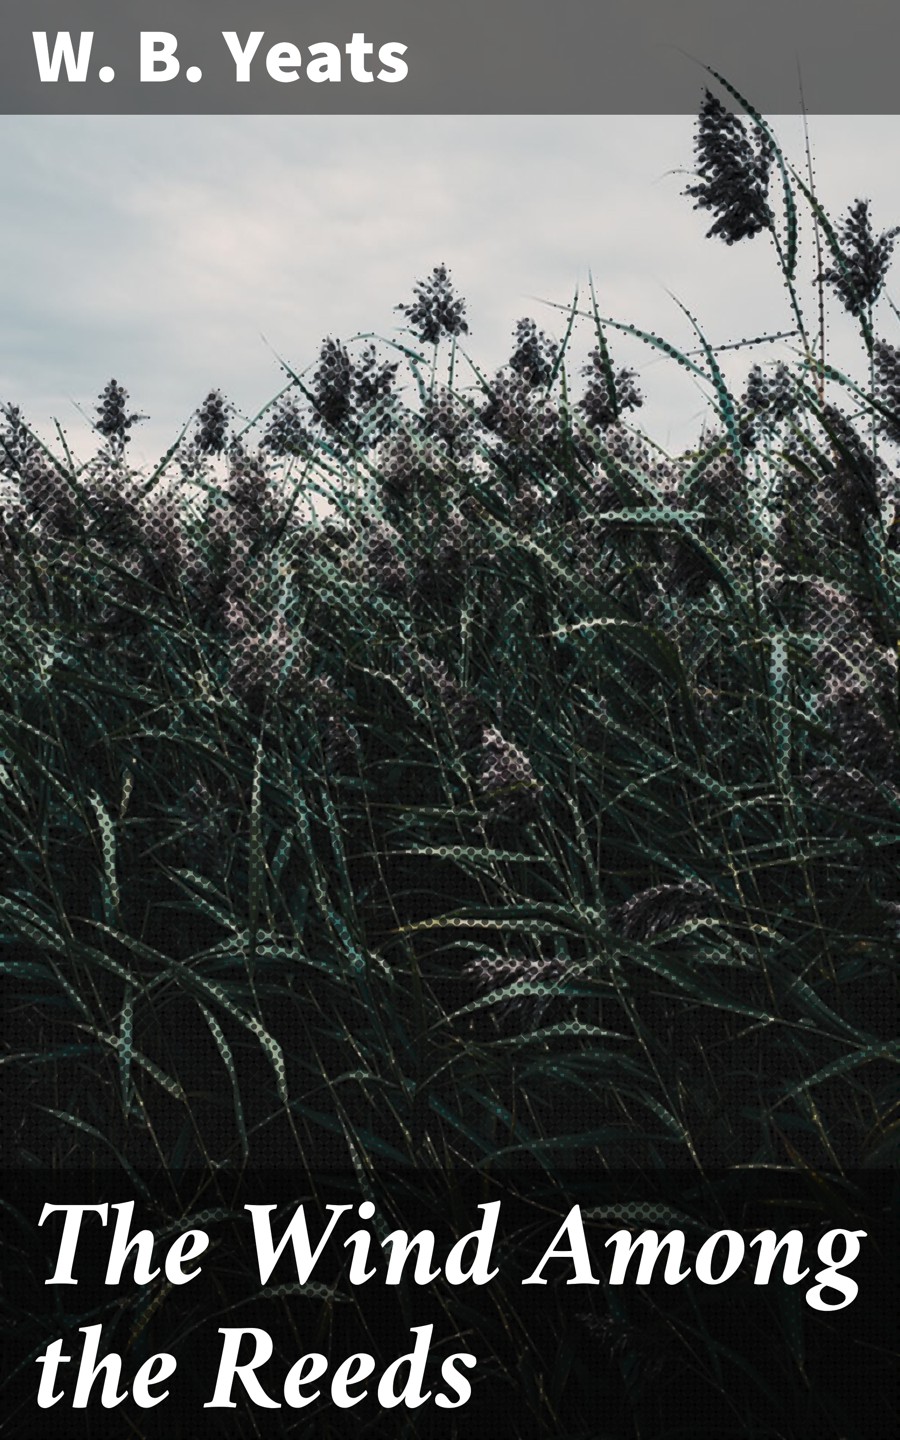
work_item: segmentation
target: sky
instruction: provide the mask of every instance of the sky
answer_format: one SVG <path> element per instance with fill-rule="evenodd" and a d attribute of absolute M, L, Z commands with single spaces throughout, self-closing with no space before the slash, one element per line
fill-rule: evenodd
<path fill-rule="evenodd" d="M 136 428 L 130 451 L 134 465 L 153 464 L 173 441 L 210 389 L 219 387 L 245 418 L 259 412 L 286 383 L 280 361 L 311 374 L 326 335 L 347 343 L 359 333 L 403 340 L 399 303 L 412 300 L 414 283 L 445 262 L 468 307 L 463 350 L 489 375 L 509 357 L 516 320 L 529 315 L 550 335 L 561 337 L 576 290 L 581 310 L 589 310 L 591 274 L 601 315 L 654 332 L 685 351 L 701 344 L 678 303 L 687 308 L 712 346 L 791 329 L 791 310 L 768 236 L 729 246 L 704 236 L 714 219 L 681 193 L 692 180 L 694 116 L 157 116 L 0 116 L 0 174 L 7 222 L 0 237 L 0 402 L 17 404 L 41 437 L 58 450 L 57 422 L 74 454 L 85 459 L 97 446 L 89 424 L 97 396 L 111 376 L 127 386 L 133 409 L 151 417 Z M 809 116 L 817 193 L 834 220 L 857 198 L 870 198 L 876 233 L 900 222 L 900 116 Z M 691 446 L 711 412 L 704 390 L 671 360 L 610 330 L 613 361 L 636 369 L 646 405 L 629 417 L 672 454 Z M 827 290 L 828 358 L 862 382 L 866 368 L 857 329 Z M 792 356 L 785 342 L 721 352 L 726 377 L 740 390 L 752 364 Z M 807 178 L 801 116 L 767 116 L 789 162 Z M 811 329 L 818 327 L 811 226 L 801 227 L 800 296 Z M 577 319 L 571 349 L 573 387 L 593 341 L 591 320 Z M 897 321 L 884 298 L 876 311 L 876 331 L 898 344 Z M 782 189 L 776 181 L 769 193 L 780 213 Z M 458 381 L 475 383 L 464 360 Z M 900 297 L 891 274 L 885 292 Z"/>

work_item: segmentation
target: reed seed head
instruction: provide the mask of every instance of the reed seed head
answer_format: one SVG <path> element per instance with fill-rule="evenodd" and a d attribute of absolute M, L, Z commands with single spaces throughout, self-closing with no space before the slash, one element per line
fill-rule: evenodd
<path fill-rule="evenodd" d="M 874 361 L 876 385 L 875 390 L 875 399 L 891 412 L 889 418 L 881 418 L 881 432 L 895 443 L 900 444 L 900 350 L 880 339 L 874 343 Z"/>
<path fill-rule="evenodd" d="M 633 382 L 637 373 L 623 368 L 614 376 L 608 360 L 599 349 L 594 349 L 582 370 L 582 374 L 589 379 L 589 384 L 577 407 L 584 413 L 588 426 L 593 430 L 604 429 L 619 420 L 624 410 L 640 408 L 643 404 L 643 397 Z"/>
<path fill-rule="evenodd" d="M 128 392 L 113 378 L 106 385 L 98 398 L 96 430 L 115 446 L 123 448 L 131 438 L 128 432 L 139 419 L 144 418 L 134 413 L 128 415 L 127 410 Z"/>
<path fill-rule="evenodd" d="M 409 577 L 408 568 L 399 550 L 399 536 L 396 530 L 386 523 L 377 523 L 370 529 L 366 539 L 366 563 L 369 581 L 376 590 L 392 598 L 399 598 L 406 594 Z"/>
<path fill-rule="evenodd" d="M 496 727 L 486 727 L 483 733 L 480 770 L 480 788 L 492 811 L 496 813 L 532 813 L 543 788 L 536 779 L 531 762 L 522 750 L 504 737 Z"/>
<path fill-rule="evenodd" d="M 687 187 L 683 193 L 696 199 L 695 208 L 712 210 L 718 217 L 706 237 L 720 236 L 729 246 L 744 238 L 751 238 L 772 225 L 772 215 L 767 199 L 770 169 L 774 153 L 773 143 L 767 134 L 761 135 L 754 149 L 741 119 L 728 111 L 710 91 L 706 90 L 698 121 L 695 142 L 697 184 Z"/>
<path fill-rule="evenodd" d="M 410 304 L 400 304 L 396 308 L 406 315 L 411 329 L 422 343 L 436 344 L 443 333 L 453 337 L 468 333 L 469 327 L 465 320 L 466 303 L 464 299 L 455 295 L 447 266 L 437 265 L 428 279 L 417 282 L 414 286 L 415 300 Z"/>
<path fill-rule="evenodd" d="M 28 456 L 34 451 L 36 444 L 23 418 L 20 407 L 8 403 L 0 412 L 6 421 L 6 428 L 0 435 L 0 477 L 12 480 L 19 479 Z"/>
<path fill-rule="evenodd" d="M 900 227 L 895 227 L 875 237 L 870 220 L 868 200 L 857 199 L 851 207 L 847 217 L 841 226 L 842 249 L 840 258 L 835 266 L 821 272 L 819 278 L 833 285 L 845 309 L 852 315 L 858 317 L 873 305 L 881 291 L 889 266 L 895 238 L 900 232 Z"/>
<path fill-rule="evenodd" d="M 519 956 L 503 957 L 495 954 L 478 956 L 464 968 L 463 974 L 474 983 L 476 992 L 481 995 L 495 991 L 500 991 L 495 1012 L 497 1021 L 503 1026 L 526 1021 L 535 1027 L 539 1026 L 552 1006 L 559 998 L 559 983 L 566 971 L 566 962 L 562 957 Z M 541 986 L 540 993 L 513 994 L 504 999 L 502 994 L 515 985 Z"/>
<path fill-rule="evenodd" d="M 772 374 L 767 376 L 757 364 L 749 372 L 743 402 L 755 416 L 763 417 L 771 425 L 784 419 L 795 410 L 798 402 L 789 371 L 783 362 L 778 362 Z"/>
<path fill-rule="evenodd" d="M 518 320 L 515 329 L 516 346 L 509 360 L 509 367 L 532 387 L 541 387 L 549 384 L 557 354 L 557 347 L 542 331 L 538 331 L 535 321 L 529 317 Z"/>
<path fill-rule="evenodd" d="M 880 513 L 879 477 L 885 466 L 867 447 L 850 422 L 834 405 L 825 404 L 822 411 L 822 418 L 836 456 L 835 462 L 828 465 L 823 478 L 823 489 L 842 517 L 856 530 L 862 519 L 877 517 Z"/>
<path fill-rule="evenodd" d="M 319 364 L 314 376 L 314 389 L 313 402 L 316 420 L 334 430 L 340 430 L 350 418 L 353 407 L 353 368 L 348 351 L 339 341 L 328 337 L 323 342 L 320 350 Z"/>
<path fill-rule="evenodd" d="M 474 444 L 473 427 L 473 417 L 457 396 L 446 386 L 437 386 L 433 393 L 428 395 L 423 405 L 421 420 L 423 433 L 439 441 L 446 449 L 448 456 L 461 458 L 471 453 Z"/>
<path fill-rule="evenodd" d="M 365 440 L 370 445 L 376 444 L 393 428 L 396 406 L 394 388 L 399 362 L 379 362 L 374 344 L 368 344 L 354 368 L 353 381 L 355 406 L 359 415 L 365 419 Z"/>
<path fill-rule="evenodd" d="M 266 426 L 260 445 L 261 449 L 278 458 L 294 455 L 305 455 L 312 447 L 312 443 L 304 425 L 297 405 L 289 400 L 284 402 L 277 408 Z"/>
<path fill-rule="evenodd" d="M 519 374 L 508 369 L 498 371 L 491 385 L 488 402 L 482 409 L 480 418 L 483 425 L 500 439 L 502 444 L 496 453 L 508 474 L 556 463 L 563 440 L 563 425 L 558 411 L 543 397 L 537 395 L 530 383 Z"/>
<path fill-rule="evenodd" d="M 618 911 L 616 916 L 621 933 L 628 939 L 648 941 L 708 912 L 711 906 L 718 906 L 715 892 L 708 886 L 694 879 L 658 885 L 641 891 L 631 897 Z"/>
<path fill-rule="evenodd" d="M 199 452 L 204 455 L 221 454 L 225 449 L 228 425 L 229 407 L 220 390 L 211 390 L 197 412 L 198 423 L 195 432 L 194 442 Z"/>

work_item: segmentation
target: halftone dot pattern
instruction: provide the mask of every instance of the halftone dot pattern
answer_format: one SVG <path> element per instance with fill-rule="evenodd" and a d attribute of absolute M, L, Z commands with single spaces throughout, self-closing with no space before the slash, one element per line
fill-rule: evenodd
<path fill-rule="evenodd" d="M 684 193 L 695 198 L 695 207 L 712 211 L 717 217 L 707 234 L 707 238 L 720 237 L 728 245 L 753 237 L 768 228 L 773 220 L 767 198 L 773 151 L 768 136 L 754 136 L 739 117 L 729 112 L 718 98 L 707 89 L 699 117 L 696 150 L 698 182 L 688 187 Z"/>
<path fill-rule="evenodd" d="M 414 288 L 415 298 L 411 304 L 402 304 L 397 307 L 406 317 L 410 329 L 420 342 L 427 344 L 437 344 L 442 335 L 456 336 L 468 333 L 468 325 L 465 319 L 466 301 L 454 293 L 450 273 L 443 263 L 434 268 L 431 276 L 426 280 L 417 282 Z"/>
<path fill-rule="evenodd" d="M 426 1153 L 422 1133 L 454 1114 L 454 1146 L 485 1141 L 468 1095 L 502 1053 L 532 1056 L 573 1134 L 594 1106 L 611 1136 L 647 1125 L 660 1154 L 731 1160 L 782 1155 L 776 1113 L 790 1104 L 791 1147 L 813 1157 L 831 1116 L 852 1163 L 891 1144 L 886 1093 L 878 1089 L 864 1135 L 853 1132 L 837 1081 L 887 1060 L 888 972 L 898 933 L 892 861 L 900 816 L 897 703 L 898 500 L 892 447 L 900 443 L 900 351 L 873 328 L 897 230 L 877 234 L 865 199 L 825 232 L 814 287 L 860 324 L 867 386 L 816 369 L 819 336 L 801 326 L 796 215 L 780 202 L 775 140 L 706 92 L 699 118 L 691 200 L 713 220 L 701 241 L 740 247 L 768 233 L 791 311 L 797 361 L 758 359 L 756 340 L 698 336 L 691 352 L 602 315 L 594 292 L 570 317 L 592 342 L 578 369 L 567 363 L 568 332 L 550 336 L 529 316 L 514 325 L 508 362 L 489 376 L 465 350 L 475 323 L 444 262 L 413 284 L 394 339 L 324 337 L 262 414 L 249 417 L 214 387 L 153 473 L 132 470 L 127 448 L 141 416 L 122 382 L 112 378 L 96 399 L 97 454 L 84 464 L 35 435 L 15 405 L 4 408 L 1 577 L 12 700 L 3 738 L 8 847 L 26 869 L 6 876 L 14 943 L 46 946 L 65 1007 L 114 1056 L 124 1116 L 114 1142 L 156 1158 L 155 1090 L 209 1104 L 201 1125 L 166 1131 L 196 1157 L 286 1161 L 299 1135 L 345 1163 L 355 1126 L 392 1157 Z M 633 341 L 702 382 L 711 409 L 694 450 L 671 456 L 636 424 L 653 376 L 620 362 Z M 759 1080 L 774 1055 L 751 1048 L 800 1025 L 817 1031 L 789 1084 Z M 511 1071 L 482 1106 L 499 1149 L 517 1080 Z M 820 1026 L 846 1002 L 853 1061 Z M 726 384 L 724 350 L 754 347 L 741 387 Z M 456 1092 L 456 1068 L 482 1057 Z M 590 1063 L 600 1079 L 578 1089 Z"/>
<path fill-rule="evenodd" d="M 485 955 L 469 962 L 463 971 L 473 981 L 480 994 L 497 992 L 496 1017 L 501 1026 L 509 1020 L 521 1026 L 523 1013 L 534 1028 L 539 1027 L 560 995 L 559 981 L 565 976 L 567 967 L 564 959 L 557 957 L 506 957 Z"/>

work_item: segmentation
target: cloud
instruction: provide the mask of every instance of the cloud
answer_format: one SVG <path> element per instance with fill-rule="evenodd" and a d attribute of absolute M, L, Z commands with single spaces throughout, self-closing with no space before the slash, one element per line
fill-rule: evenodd
<path fill-rule="evenodd" d="M 767 241 L 727 248 L 703 237 L 710 221 L 682 195 L 693 157 L 693 119 L 685 116 L 483 117 L 16 117 L 0 118 L 6 210 L 17 218 L 0 239 L 0 295 L 5 320 L 0 342 L 0 396 L 20 404 L 42 434 L 58 416 L 76 448 L 92 449 L 89 427 L 79 416 L 112 374 L 127 386 L 136 407 L 151 414 L 133 444 L 137 459 L 152 460 L 165 450 L 209 388 L 220 386 L 246 416 L 257 412 L 283 384 L 278 354 L 299 370 L 313 365 L 323 336 L 398 335 L 396 307 L 434 265 L 445 261 L 469 304 L 471 356 L 489 372 L 507 357 L 515 321 L 529 313 L 550 333 L 563 334 L 566 307 L 578 288 L 584 308 L 591 271 L 601 314 L 653 330 L 685 348 L 700 344 L 667 288 L 692 311 L 713 344 L 790 327 L 790 307 Z M 858 194 L 871 195 L 881 229 L 900 218 L 896 156 L 900 117 L 811 117 L 819 187 L 840 214 Z M 696 434 L 704 404 L 689 376 L 618 334 L 612 340 L 616 362 L 638 367 L 648 403 L 640 417 L 664 444 L 687 445 Z M 799 167 L 803 157 L 799 117 L 772 117 L 776 133 Z M 742 350 L 722 357 L 736 384 L 767 351 Z M 853 347 L 853 327 L 832 313 L 829 343 Z M 575 331 L 575 365 L 593 341 L 587 320 Z"/>

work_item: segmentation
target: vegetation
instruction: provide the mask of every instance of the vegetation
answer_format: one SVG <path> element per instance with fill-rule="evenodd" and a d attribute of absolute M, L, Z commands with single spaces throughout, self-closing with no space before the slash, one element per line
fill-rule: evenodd
<path fill-rule="evenodd" d="M 0 537 L 0 889 L 8 1167 L 216 1177 L 276 1166 L 311 1178 L 340 1170 L 361 1199 L 386 1174 L 410 1169 L 447 1202 L 454 1186 L 542 1183 L 567 1196 L 588 1175 L 721 1175 L 777 1167 L 800 1179 L 890 1169 L 897 1164 L 898 735 L 900 351 L 876 334 L 876 316 L 895 232 L 875 236 L 865 200 L 835 225 L 749 104 L 742 120 L 707 92 L 698 123 L 693 201 L 713 215 L 712 241 L 771 236 L 798 341 L 797 365 L 754 366 L 736 397 L 701 330 L 693 359 L 654 336 L 638 336 L 706 385 L 711 419 L 695 452 L 673 458 L 625 420 L 642 402 L 634 373 L 615 366 L 615 336 L 635 329 L 574 301 L 560 341 L 522 319 L 506 367 L 462 379 L 466 308 L 443 265 L 415 288 L 402 343 L 323 344 L 318 361 L 243 430 L 218 391 L 150 475 L 129 467 L 130 397 L 112 380 L 100 397 L 94 459 L 54 453 L 9 405 L 0 457 L 7 496 Z M 581 1337 L 530 1394 L 523 1376 L 548 1369 L 548 1357 L 498 1323 L 522 1304 L 518 1291 L 491 1288 L 494 1311 L 477 1318 L 461 1293 L 455 1324 L 478 1330 L 487 1389 L 518 1393 L 534 1434 L 602 1433 L 581 1404 L 577 1375 L 606 1357 L 609 1436 L 874 1434 L 799 1333 L 810 1317 L 773 1297 L 769 1359 L 742 1358 L 725 1344 L 720 1297 L 705 1320 L 678 1296 L 559 1291 L 556 1335 L 582 1310 Z M 857 318 L 867 374 L 861 385 L 825 364 L 821 330 L 807 330 L 797 280 L 799 205 L 809 208 L 822 258 L 815 288 Z M 675 1422 L 665 1365 L 712 1407 Z M 575 324 L 591 325 L 596 343 L 580 377 L 566 363 Z"/>

